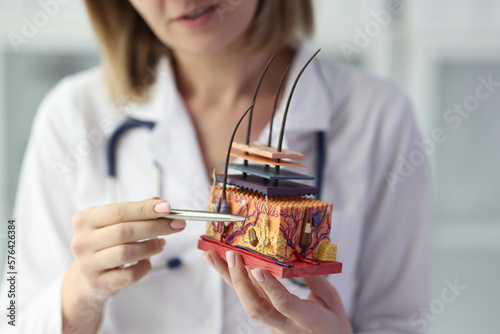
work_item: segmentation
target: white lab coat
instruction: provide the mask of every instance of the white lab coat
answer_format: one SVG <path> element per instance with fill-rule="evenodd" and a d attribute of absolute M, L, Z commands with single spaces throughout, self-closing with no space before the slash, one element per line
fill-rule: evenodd
<path fill-rule="evenodd" d="M 387 333 L 416 332 L 423 327 L 415 327 L 410 318 L 411 314 L 428 305 L 429 288 L 428 199 L 427 170 L 425 164 L 415 167 L 411 175 L 397 178 L 403 171 L 399 164 L 418 148 L 416 142 L 419 138 L 409 101 L 395 85 L 342 65 L 319 58 L 304 73 L 294 96 L 286 129 L 285 144 L 289 149 L 307 153 L 306 164 L 316 166 L 316 131 L 326 131 L 327 155 L 323 186 L 323 200 L 334 203 L 332 241 L 338 245 L 338 260 L 343 262 L 343 273 L 328 277 L 340 294 L 355 331 L 359 333 Z M 19 266 L 19 317 L 22 333 L 61 333 L 61 282 L 66 269 L 73 259 L 70 249 L 73 215 L 84 208 L 107 204 L 105 145 L 111 133 L 129 113 L 136 118 L 158 122 L 154 130 L 136 129 L 125 134 L 117 147 L 117 198 L 118 202 L 141 200 L 155 195 L 153 161 L 157 162 L 163 170 L 162 195 L 174 208 L 206 209 L 210 180 L 205 171 L 193 125 L 175 85 L 168 61 L 164 59 L 159 65 L 157 79 L 149 102 L 117 108 L 108 95 L 101 69 L 95 69 L 64 79 L 44 100 L 35 120 L 22 171 L 15 214 L 18 224 Z M 152 258 L 153 266 L 178 256 L 183 262 L 179 268 L 156 270 L 132 286 L 125 288 L 107 303 L 101 328 L 101 333 L 260 333 L 268 330 L 246 316 L 234 292 L 224 284 L 218 274 L 203 261 L 197 242 L 205 227 L 202 222 L 188 222 L 186 231 L 167 237 L 166 250 Z M 301 47 L 292 66 L 290 78 L 294 78 L 311 53 Z M 303 297 L 308 295 L 307 289 L 285 282 L 291 291 Z M 280 125 L 284 106 L 282 102 L 274 123 Z M 265 128 L 259 140 L 265 143 L 269 129 Z M 81 310 L 89 317 L 95 316 L 92 309 Z M 275 144 L 279 131 L 273 131 Z M 287 91 L 292 87 L 289 79 Z M 315 173 L 312 168 L 305 173 Z"/>

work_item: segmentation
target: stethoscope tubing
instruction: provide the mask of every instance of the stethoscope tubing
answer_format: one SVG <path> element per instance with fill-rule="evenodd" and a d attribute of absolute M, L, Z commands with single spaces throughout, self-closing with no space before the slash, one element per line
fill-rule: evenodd
<path fill-rule="evenodd" d="M 119 126 L 116 129 L 111 135 L 108 141 L 106 148 L 107 176 L 107 190 L 109 203 L 116 203 L 116 178 L 117 180 L 116 162 L 117 158 L 116 153 L 119 140 L 127 131 L 140 127 L 146 128 L 151 130 L 155 127 L 156 123 L 151 121 L 146 121 L 140 120 L 127 116 L 124 122 Z M 162 189 L 162 170 L 158 163 L 155 160 L 154 165 L 155 196 L 161 197 Z"/>

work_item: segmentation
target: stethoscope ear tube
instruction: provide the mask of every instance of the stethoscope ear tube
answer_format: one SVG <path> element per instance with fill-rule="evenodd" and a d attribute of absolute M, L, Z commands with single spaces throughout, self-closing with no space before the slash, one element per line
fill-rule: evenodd
<path fill-rule="evenodd" d="M 119 138 L 127 131 L 139 127 L 144 127 L 151 130 L 155 127 L 156 123 L 151 121 L 144 121 L 135 119 L 131 117 L 127 116 L 124 122 L 113 132 L 108 141 L 106 149 L 107 171 L 107 185 L 108 199 L 109 203 L 115 203 L 117 199 L 116 196 L 116 151 Z M 156 196 L 161 197 L 162 172 L 160 167 L 155 161 L 155 182 L 156 188 L 154 191 Z"/>
<path fill-rule="evenodd" d="M 154 175 L 155 181 L 154 179 L 155 189 L 155 196 L 162 198 L 162 186 L 163 176 L 163 172 L 160 165 L 155 160 L 154 165 Z"/>
<path fill-rule="evenodd" d="M 116 179 L 114 176 L 110 176 L 108 175 L 106 180 L 106 184 L 108 197 L 108 201 L 110 204 L 115 203 L 116 203 Z"/>
<path fill-rule="evenodd" d="M 162 194 L 162 187 L 163 173 L 161 168 L 156 161 L 154 164 L 154 181 L 155 187 L 154 192 L 154 196 L 161 198 Z M 111 203 L 116 203 L 116 177 L 108 175 L 106 179 L 106 183 L 108 198 L 108 203 L 113 204 Z"/>

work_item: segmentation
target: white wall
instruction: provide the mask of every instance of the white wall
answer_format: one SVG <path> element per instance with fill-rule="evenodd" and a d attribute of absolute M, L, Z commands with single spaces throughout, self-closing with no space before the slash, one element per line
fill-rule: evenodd
<path fill-rule="evenodd" d="M 0 4 L 0 37 L 0 92 L 0 147 L 0 216 L 4 221 L 7 217 L 11 218 L 12 210 L 11 204 L 15 195 L 12 187 L 9 188 L 10 179 L 18 175 L 7 175 L 8 166 L 19 161 L 19 156 L 7 156 L 9 150 L 13 150 L 11 144 L 19 146 L 14 151 L 23 151 L 26 138 L 20 138 L 30 127 L 32 115 L 41 98 L 54 82 L 60 80 L 56 73 L 43 82 L 43 77 L 39 79 L 38 86 L 34 86 L 39 92 L 26 97 L 24 86 L 20 86 L 23 91 L 17 91 L 19 103 L 19 108 L 29 105 L 33 110 L 23 110 L 26 118 L 23 127 L 17 131 L 8 131 L 7 119 L 17 116 L 15 112 L 16 108 L 7 111 L 7 104 L 13 97 L 6 95 L 13 86 L 12 82 L 18 82 L 24 84 L 33 83 L 22 75 L 36 76 L 37 73 L 26 73 L 21 71 L 9 77 L 5 76 L 10 69 L 8 61 L 17 58 L 22 59 L 39 56 L 47 58 L 63 55 L 67 57 L 86 55 L 97 57 L 97 47 L 85 13 L 83 2 L 75 0 L 60 1 L 63 5 L 56 1 L 46 1 L 42 3 L 54 3 L 58 5 L 49 7 L 48 12 L 36 1 L 10 1 L 2 0 Z M 63 69 L 59 76 L 69 75 Z M 10 132 L 14 137 L 6 138 Z"/>

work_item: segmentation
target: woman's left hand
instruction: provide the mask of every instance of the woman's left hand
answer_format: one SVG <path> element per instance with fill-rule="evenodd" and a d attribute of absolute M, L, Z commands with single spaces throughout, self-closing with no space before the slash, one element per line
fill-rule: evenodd
<path fill-rule="evenodd" d="M 305 277 L 304 279 L 311 292 L 308 298 L 304 300 L 292 294 L 274 277 L 264 270 L 258 268 L 251 270 L 245 267 L 240 255 L 231 251 L 226 252 L 227 262 L 220 258 L 215 251 L 208 251 L 203 256 L 208 263 L 214 267 L 223 278 L 236 292 L 248 316 L 266 325 L 272 333 L 334 333 L 339 334 L 352 333 L 352 328 L 336 289 L 332 286 L 324 276 Z"/>

